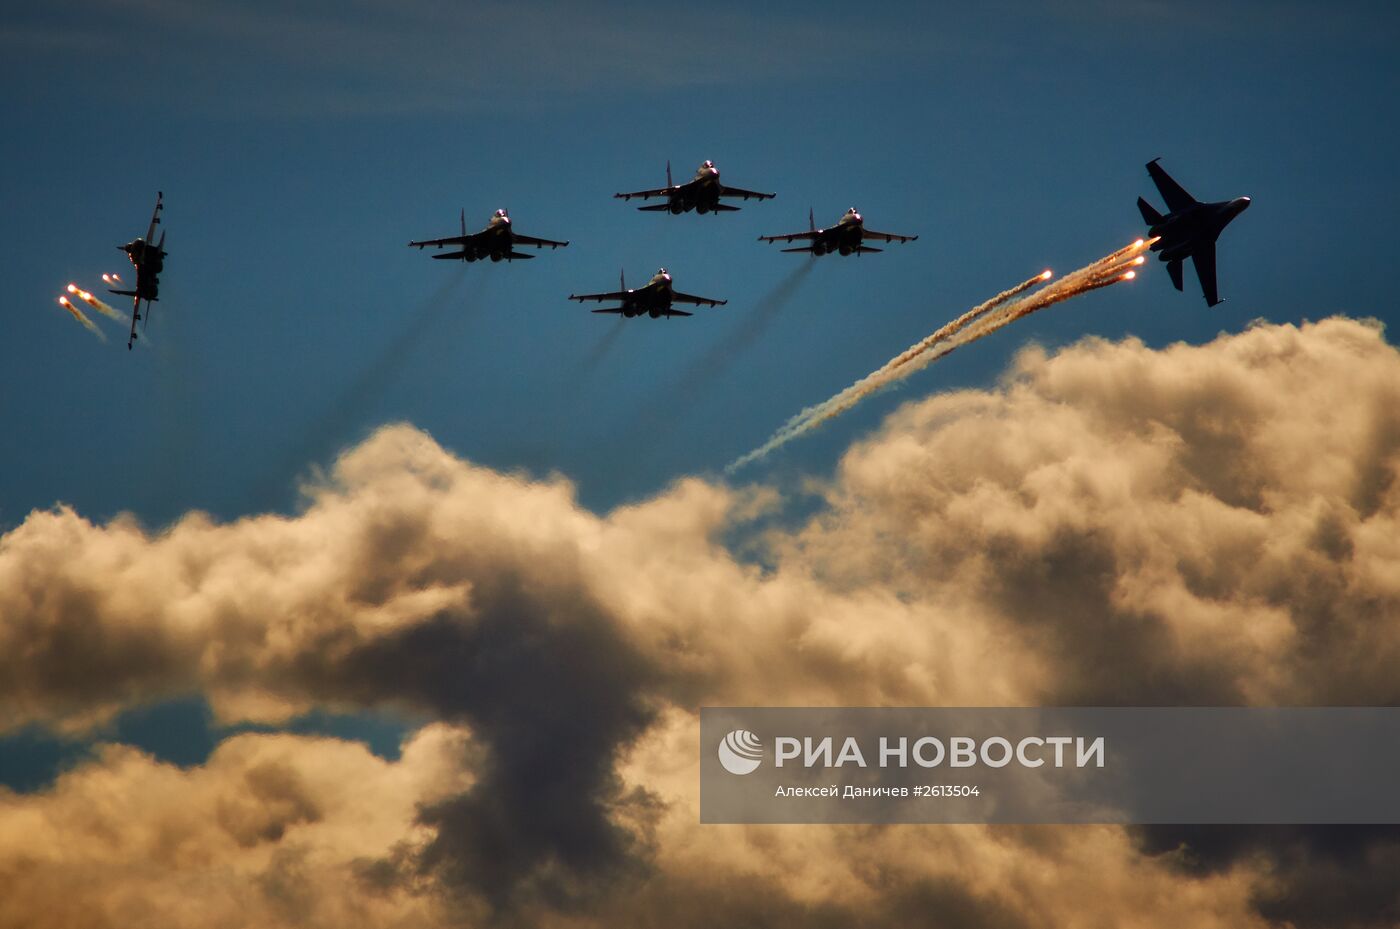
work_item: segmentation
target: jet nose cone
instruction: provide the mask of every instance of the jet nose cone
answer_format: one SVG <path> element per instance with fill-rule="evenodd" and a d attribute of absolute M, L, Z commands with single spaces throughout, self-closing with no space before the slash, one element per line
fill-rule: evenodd
<path fill-rule="evenodd" d="M 1242 196 L 1235 201 L 1239 211 L 1242 211 L 1248 208 L 1251 204 L 1251 198 L 1247 196 Z"/>

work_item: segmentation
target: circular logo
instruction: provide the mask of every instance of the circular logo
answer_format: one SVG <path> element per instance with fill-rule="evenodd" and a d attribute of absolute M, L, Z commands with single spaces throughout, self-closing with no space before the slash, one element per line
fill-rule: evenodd
<path fill-rule="evenodd" d="M 761 763 L 763 752 L 761 740 L 751 731 L 741 729 L 732 731 L 721 740 L 718 749 L 718 756 L 722 765 L 730 774 L 745 775 L 755 770 Z"/>

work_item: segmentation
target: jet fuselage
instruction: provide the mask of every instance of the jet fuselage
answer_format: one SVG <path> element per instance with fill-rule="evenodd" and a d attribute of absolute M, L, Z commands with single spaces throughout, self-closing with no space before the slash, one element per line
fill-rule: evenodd
<path fill-rule="evenodd" d="M 695 176 L 690 183 L 676 186 L 669 195 L 669 204 L 670 212 L 677 215 L 693 210 L 702 215 L 714 211 L 720 202 L 721 186 L 719 182 L 720 173 L 713 161 L 707 160 L 700 165 Z"/>
<path fill-rule="evenodd" d="M 514 241 L 510 218 L 504 209 L 497 209 L 474 243 L 463 245 L 462 259 L 468 262 L 488 259 L 494 262 L 498 262 L 509 256 L 513 249 Z"/>
<path fill-rule="evenodd" d="M 163 269 L 163 260 L 167 253 L 160 246 L 150 244 L 142 238 L 138 238 L 118 248 L 126 253 L 136 271 L 135 295 L 144 300 L 155 302 L 158 298 L 158 277 Z"/>
<path fill-rule="evenodd" d="M 1159 239 L 1150 246 L 1150 250 L 1159 253 L 1160 261 L 1167 262 L 1181 260 L 1191 255 L 1197 245 L 1215 241 L 1226 226 L 1250 205 L 1250 197 L 1240 197 L 1227 201 L 1195 204 L 1179 211 L 1168 214 L 1149 227 L 1149 236 Z"/>
<path fill-rule="evenodd" d="M 626 292 L 626 296 L 620 300 L 623 310 L 622 315 L 630 319 L 645 312 L 653 318 L 659 317 L 663 311 L 671 307 L 673 300 L 673 288 L 671 275 L 662 267 L 644 286 Z"/>
<path fill-rule="evenodd" d="M 819 256 L 828 253 L 837 253 L 844 256 L 857 252 L 862 247 L 864 230 L 863 216 L 852 206 L 834 226 L 821 230 L 821 234 L 813 241 L 812 253 Z"/>

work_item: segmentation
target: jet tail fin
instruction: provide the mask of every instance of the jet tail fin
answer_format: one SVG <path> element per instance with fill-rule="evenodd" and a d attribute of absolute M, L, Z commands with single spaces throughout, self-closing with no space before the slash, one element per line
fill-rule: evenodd
<path fill-rule="evenodd" d="M 535 255 L 512 250 L 506 254 L 507 260 L 524 260 L 533 259 Z"/>
<path fill-rule="evenodd" d="M 816 231 L 814 219 L 814 212 L 813 208 L 809 207 L 809 231 Z"/>
<path fill-rule="evenodd" d="M 674 186 L 672 178 L 671 164 L 668 159 L 666 166 L 667 180 L 667 186 L 670 187 Z"/>
<path fill-rule="evenodd" d="M 883 249 L 861 245 L 856 250 L 857 253 L 875 253 L 882 252 Z"/>
<path fill-rule="evenodd" d="M 1167 268 L 1171 281 L 1178 291 L 1183 291 L 1183 280 L 1182 259 L 1175 259 L 1167 263 Z"/>
<path fill-rule="evenodd" d="M 136 296 L 137 292 L 133 290 L 118 290 L 109 288 L 108 292 L 113 294 L 125 296 Z"/>
<path fill-rule="evenodd" d="M 463 207 L 460 214 L 461 232 L 464 238 L 467 234 L 465 222 L 465 210 Z"/>
<path fill-rule="evenodd" d="M 1139 197 L 1137 203 L 1140 211 L 1145 222 L 1150 226 L 1156 225 L 1162 221 L 1164 217 L 1149 203 L 1144 198 Z"/>

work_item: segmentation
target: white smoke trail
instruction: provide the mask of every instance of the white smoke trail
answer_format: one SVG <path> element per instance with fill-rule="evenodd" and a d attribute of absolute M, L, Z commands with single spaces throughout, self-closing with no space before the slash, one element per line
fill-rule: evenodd
<path fill-rule="evenodd" d="M 848 400 L 852 403 L 888 381 L 897 369 L 917 358 L 937 343 L 953 336 L 970 323 L 999 307 L 1008 300 L 1048 279 L 1047 271 L 999 294 L 973 308 L 909 348 L 877 370 L 823 403 L 805 408 L 786 422 L 774 435 L 765 449 L 775 448 L 805 429 L 806 423 L 818 418 L 825 419 L 827 410 L 842 406 Z M 733 469 L 746 461 L 742 459 L 729 467 Z"/>
<path fill-rule="evenodd" d="M 896 376 L 887 378 L 847 402 L 830 409 L 822 410 L 820 415 L 805 425 L 804 432 L 850 408 L 858 400 L 896 380 L 902 380 L 958 348 L 981 339 L 1028 315 L 1085 293 L 1131 279 L 1135 272 L 1124 270 L 1133 264 L 1128 261 L 1100 267 L 1093 273 L 1071 280 L 1076 275 L 1068 275 L 1055 284 L 1006 306 L 998 313 L 985 319 L 939 344 L 930 346 L 929 350 L 910 360 L 905 369 L 898 372 Z"/>
<path fill-rule="evenodd" d="M 855 406 L 860 400 L 918 371 L 962 345 L 968 344 L 994 332 L 1027 315 L 1083 293 L 1119 282 L 1138 264 L 1141 251 L 1151 243 L 1139 240 L 1028 294 L 1024 294 L 1047 277 L 1043 274 L 1022 283 L 970 310 L 897 356 L 880 368 L 824 402 L 805 409 L 787 422 L 759 447 L 734 460 L 724 470 L 731 473 Z"/>
<path fill-rule="evenodd" d="M 1002 305 L 1012 298 L 1051 278 L 1051 272 L 1047 270 L 973 308 L 906 350 L 869 377 L 874 377 L 884 372 L 892 371 L 914 359 L 935 344 L 956 335 L 969 324 Z"/>
<path fill-rule="evenodd" d="M 59 296 L 58 303 L 62 306 L 81 324 L 101 340 L 106 342 L 106 336 L 96 325 L 96 324 L 64 296 Z"/>

